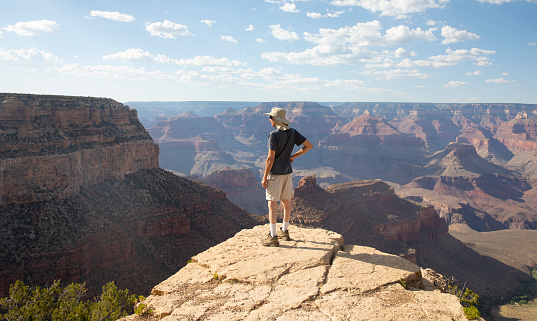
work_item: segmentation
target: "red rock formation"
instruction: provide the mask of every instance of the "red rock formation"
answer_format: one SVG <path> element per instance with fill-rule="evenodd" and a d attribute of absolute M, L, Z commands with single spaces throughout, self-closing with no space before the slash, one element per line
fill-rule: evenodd
<path fill-rule="evenodd" d="M 358 241 L 362 244 L 378 248 L 398 254 L 413 261 L 417 260 L 415 256 L 425 250 L 427 239 L 434 239 L 447 233 L 447 223 L 437 215 L 432 207 L 421 207 L 398 197 L 392 188 L 380 180 L 370 181 L 358 181 L 347 183 L 331 185 L 325 191 L 317 185 L 314 175 L 302 179 L 295 191 L 293 202 L 292 223 L 309 226 L 317 226 L 333 230 L 343 235 L 345 239 Z"/>
<path fill-rule="evenodd" d="M 413 167 L 418 165 L 428 152 L 420 138 L 401 133 L 383 119 L 374 117 L 366 113 L 347 124 L 336 128 L 333 133 L 319 143 L 321 156 L 320 162 L 327 166 L 332 166 L 340 172 L 351 177 L 370 178 L 380 178 L 401 183 L 407 182 L 412 179 Z"/>
<path fill-rule="evenodd" d="M 110 99 L 83 98 L 2 94 L 0 109 L 0 205 L 41 201 L 45 194 L 54 191 L 56 197 L 64 198 L 76 195 L 81 187 L 102 182 L 107 179 L 122 179 L 125 174 L 132 173 L 142 169 L 158 168 L 158 146 L 154 144 L 137 119 L 136 112 Z"/>
<path fill-rule="evenodd" d="M 397 119 L 390 122 L 402 133 L 411 134 L 423 140 L 429 149 L 434 150 L 434 151 L 443 149 L 449 142 L 453 142 L 458 135 L 460 128 L 455 125 L 451 119 L 453 116 L 453 112 L 449 110 L 415 110 L 402 119 Z"/>

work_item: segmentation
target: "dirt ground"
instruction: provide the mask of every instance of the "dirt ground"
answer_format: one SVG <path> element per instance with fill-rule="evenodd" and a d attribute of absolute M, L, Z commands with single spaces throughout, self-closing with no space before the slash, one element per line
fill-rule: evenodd
<path fill-rule="evenodd" d="M 537 301 L 534 301 L 529 304 L 525 305 L 510 304 L 501 306 L 497 308 L 495 308 L 491 311 L 492 317 L 491 321 L 537 321 Z"/>

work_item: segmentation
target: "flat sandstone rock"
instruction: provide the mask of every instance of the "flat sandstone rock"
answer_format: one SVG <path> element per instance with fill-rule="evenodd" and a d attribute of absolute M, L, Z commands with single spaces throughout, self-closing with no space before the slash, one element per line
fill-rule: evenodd
<path fill-rule="evenodd" d="M 269 226 L 265 225 L 241 231 L 232 238 L 195 256 L 189 264 L 174 275 L 155 287 L 144 303 L 153 310 L 152 317 L 131 315 L 122 320 L 278 320 L 438 320 L 466 320 L 461 305 L 456 297 L 439 291 L 424 290 L 420 268 L 407 260 L 366 247 L 354 245 L 343 245 L 343 236 L 327 230 L 292 227 L 290 231 L 292 241 L 280 241 L 280 247 L 263 247 L 260 240 L 268 234 Z M 405 281 L 413 290 L 403 289 L 400 280 Z"/>

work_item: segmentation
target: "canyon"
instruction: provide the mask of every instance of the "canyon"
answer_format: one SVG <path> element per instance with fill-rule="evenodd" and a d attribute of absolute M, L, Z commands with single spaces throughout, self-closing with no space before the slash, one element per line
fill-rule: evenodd
<path fill-rule="evenodd" d="M 58 278 L 66 282 L 86 282 L 91 294 L 98 292 L 102 285 L 113 279 L 120 288 L 129 288 L 133 293 L 144 294 L 186 265 L 192 256 L 225 241 L 240 231 L 265 223 L 266 201 L 258 179 L 266 157 L 266 138 L 270 129 L 265 115 L 275 103 L 266 103 L 238 110 L 230 107 L 211 118 L 186 111 L 174 116 L 155 119 L 147 131 L 138 120 L 137 111 L 110 99 L 103 98 L 0 94 L 0 146 L 1 212 L 0 295 L 5 297 L 10 284 L 19 278 L 29 285 L 46 284 Z M 358 112 L 355 105 L 329 107 L 310 102 L 276 103 L 289 111 L 289 117 L 316 147 L 294 163 L 293 226 L 328 229 L 339 233 L 351 244 L 371 247 L 467 282 L 471 288 L 492 301 L 513 293 L 528 276 L 522 272 L 493 259 L 478 254 L 448 233 L 448 225 L 457 220 L 477 229 L 532 228 L 531 196 L 537 193 L 531 176 L 508 164 L 512 159 L 497 164 L 499 157 L 482 154 L 483 150 L 471 144 L 467 130 L 466 141 L 452 143 L 439 150 L 439 144 L 452 138 L 455 132 L 443 119 L 430 128 L 417 121 L 418 112 L 409 120 L 406 109 L 396 112 L 388 108 Z M 494 212 L 474 197 L 498 200 L 494 208 L 520 207 L 520 200 L 528 200 L 528 211 L 518 218 Z M 531 117 L 518 114 L 525 125 L 514 128 L 527 131 L 526 140 L 532 140 Z M 437 135 L 418 135 L 407 131 L 421 124 L 425 129 L 438 128 Z M 501 128 L 502 137 L 510 136 L 503 122 L 487 120 L 488 128 Z M 413 126 L 397 126 L 396 116 Z M 457 116 L 457 123 L 470 123 Z M 512 154 L 531 152 L 512 150 Z M 392 122 L 382 115 L 392 115 Z"/>
<path fill-rule="evenodd" d="M 259 181 L 266 155 L 266 138 L 271 129 L 264 113 L 276 106 L 286 109 L 292 127 L 296 128 L 313 143 L 315 149 L 298 159 L 294 166 L 293 184 L 297 185 L 302 177 L 316 175 L 320 187 L 359 180 L 381 179 L 394 187 L 397 193 L 409 199 L 431 205 L 449 223 L 465 223 L 479 232 L 511 228 L 518 229 L 535 229 L 537 225 L 537 204 L 534 198 L 537 184 L 536 141 L 537 105 L 517 104 L 449 104 L 395 103 L 346 103 L 274 102 L 255 105 L 237 109 L 230 106 L 225 111 L 209 116 L 196 116 L 189 112 L 187 116 L 164 117 L 160 122 L 177 122 L 179 118 L 197 117 L 195 131 L 184 131 L 175 143 L 188 141 L 191 146 L 197 144 L 204 147 L 190 147 L 171 148 L 172 152 L 160 154 L 161 165 L 182 175 L 196 175 L 202 178 L 224 168 L 252 171 Z M 155 130 L 163 125 L 148 129 L 155 142 L 165 141 L 167 136 Z"/>

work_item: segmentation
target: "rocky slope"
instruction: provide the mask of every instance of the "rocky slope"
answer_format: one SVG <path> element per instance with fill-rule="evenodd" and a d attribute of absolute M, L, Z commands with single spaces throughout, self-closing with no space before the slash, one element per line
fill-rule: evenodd
<path fill-rule="evenodd" d="M 241 231 L 232 238 L 195 256 L 189 264 L 167 280 L 157 285 L 144 303 L 155 312 L 152 317 L 129 316 L 121 320 L 177 320 L 182 319 L 213 320 L 332 320 L 344 317 L 349 320 L 466 320 L 460 304 L 455 296 L 439 292 L 431 282 L 434 271 L 423 271 L 417 266 L 396 256 L 384 253 L 369 247 L 344 244 L 342 235 L 322 229 L 293 228 L 293 241 L 281 242 L 281 247 L 269 248 L 260 246 L 259 241 L 269 227 L 260 226 L 253 229 Z M 400 280 L 405 281 L 411 291 L 401 287 Z"/>
<path fill-rule="evenodd" d="M 401 256 L 423 267 L 427 267 L 446 275 L 455 277 L 460 280 L 464 280 L 470 288 L 489 300 L 495 300 L 508 295 L 517 289 L 521 281 L 529 279 L 527 275 L 498 261 L 479 255 L 448 234 L 448 227 L 445 220 L 439 217 L 432 207 L 425 207 L 397 196 L 389 185 L 379 180 L 361 181 L 333 185 L 323 190 L 316 183 L 314 177 L 305 177 L 295 190 L 292 202 L 293 213 L 290 220 L 293 225 L 325 228 L 341 234 L 350 243 L 373 247 L 381 251 Z"/>
<path fill-rule="evenodd" d="M 201 178 L 197 176 L 187 176 L 188 179 L 204 183 L 223 190 L 230 201 L 251 213 L 262 215 L 266 215 L 268 211 L 267 203 L 265 199 L 265 192 L 253 171 L 248 169 L 244 169 L 236 170 L 227 168 L 213 172 L 205 178 Z"/>
<path fill-rule="evenodd" d="M 136 112 L 112 100 L 99 98 L 1 94 L 0 119 L 0 138 L 2 151 L 0 159 L 1 200 L 0 209 L 0 296 L 6 295 L 10 284 L 19 279 L 30 285 L 45 284 L 57 279 L 67 282 L 85 282 L 92 296 L 104 283 L 114 280 L 118 286 L 142 294 L 185 264 L 190 256 L 227 239 L 243 228 L 255 226 L 264 220 L 233 205 L 221 190 L 187 180 L 158 168 L 158 148 L 136 118 Z"/>
<path fill-rule="evenodd" d="M 418 171 L 413 181 L 399 189 L 400 193 L 406 197 L 436 206 L 443 217 L 447 219 L 449 223 L 465 223 L 477 231 L 497 230 L 506 228 L 531 229 L 537 228 L 537 213 L 528 203 L 523 201 L 524 194 L 532 188 L 532 183 L 519 174 L 489 162 L 477 154 L 474 146 L 469 144 L 452 143 L 443 151 L 438 152 L 428 159 L 428 164 Z"/>

